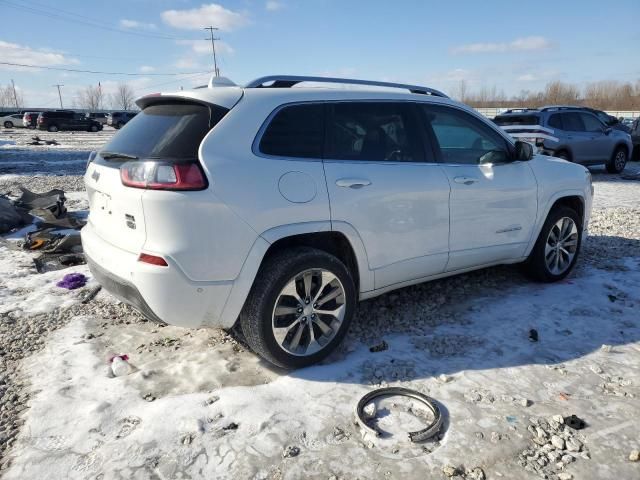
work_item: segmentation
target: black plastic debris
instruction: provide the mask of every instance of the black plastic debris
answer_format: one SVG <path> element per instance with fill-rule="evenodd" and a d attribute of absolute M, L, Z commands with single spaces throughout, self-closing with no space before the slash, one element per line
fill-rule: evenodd
<path fill-rule="evenodd" d="M 617 296 L 610 294 L 608 294 L 609 301 L 613 303 L 614 302 L 617 300 Z"/>
<path fill-rule="evenodd" d="M 15 207 L 13 203 L 7 197 L 0 196 L 0 234 L 9 232 L 26 224 L 30 223 L 33 219 L 28 213 Z"/>
<path fill-rule="evenodd" d="M 383 340 L 382 342 L 376 345 L 370 347 L 370 352 L 374 353 L 384 351 L 388 349 L 389 347 L 386 341 Z"/>
<path fill-rule="evenodd" d="M 564 417 L 564 423 L 571 428 L 578 430 L 584 429 L 586 426 L 586 422 L 582 419 L 575 415 L 571 415 L 571 416 Z"/>
<path fill-rule="evenodd" d="M 538 333 L 536 329 L 530 329 L 529 332 L 528 337 L 531 342 L 538 342 L 539 336 L 538 338 Z"/>
<path fill-rule="evenodd" d="M 58 218 L 63 216 L 66 212 L 66 208 L 64 205 L 66 198 L 63 190 L 57 189 L 53 189 L 44 193 L 36 193 L 29 190 L 24 187 L 20 186 L 22 194 L 14 203 L 16 207 L 24 209 L 30 213 L 48 219 L 49 217 Z"/>
<path fill-rule="evenodd" d="M 69 254 L 43 254 L 33 259 L 37 272 L 42 273 L 59 270 L 73 266 L 81 265 L 86 263 L 83 253 L 73 253 Z"/>

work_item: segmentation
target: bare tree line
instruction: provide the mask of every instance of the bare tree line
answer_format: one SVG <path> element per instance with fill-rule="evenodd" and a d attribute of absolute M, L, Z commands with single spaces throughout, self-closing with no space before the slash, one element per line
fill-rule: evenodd
<path fill-rule="evenodd" d="M 20 108 L 24 106 L 24 99 L 22 93 L 18 90 L 14 90 L 13 84 L 8 84 L 4 87 L 0 86 L 0 107 L 7 108 Z"/>
<path fill-rule="evenodd" d="M 100 84 L 96 86 L 88 86 L 78 91 L 76 95 L 74 103 L 76 107 L 85 109 L 93 112 L 106 108 L 107 104 L 110 108 L 118 110 L 130 110 L 134 108 L 135 95 L 133 90 L 127 83 L 121 83 L 116 86 L 115 91 L 108 95 L 103 90 Z"/>
<path fill-rule="evenodd" d="M 581 105 L 599 109 L 619 111 L 628 110 L 640 110 L 640 79 L 634 83 L 606 80 L 589 83 L 582 89 L 575 85 L 557 80 L 548 83 L 542 91 L 536 91 L 522 90 L 519 94 L 507 96 L 503 90 L 498 90 L 496 86 L 488 87 L 484 86 L 474 92 L 470 92 L 466 81 L 462 79 L 455 89 L 453 96 L 460 101 L 476 108 L 499 107 L 540 107 L 546 105 Z"/>

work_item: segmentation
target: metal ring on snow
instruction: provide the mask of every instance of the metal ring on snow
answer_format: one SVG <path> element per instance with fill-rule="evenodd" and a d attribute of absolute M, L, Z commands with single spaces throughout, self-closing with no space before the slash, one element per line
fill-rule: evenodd
<path fill-rule="evenodd" d="M 419 442 L 427 439 L 438 433 L 442 424 L 442 416 L 439 408 L 433 399 L 417 391 L 402 387 L 387 387 L 372 391 L 364 395 L 357 404 L 355 411 L 356 420 L 360 427 L 376 436 L 380 436 L 381 432 L 367 424 L 364 418 L 364 407 L 374 399 L 383 396 L 403 396 L 415 399 L 427 406 L 434 416 L 434 420 L 425 428 L 421 430 L 407 433 L 411 442 Z"/>

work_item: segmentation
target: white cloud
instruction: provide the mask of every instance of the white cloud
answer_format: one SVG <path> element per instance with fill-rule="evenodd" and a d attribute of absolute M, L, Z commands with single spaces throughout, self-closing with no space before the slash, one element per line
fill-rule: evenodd
<path fill-rule="evenodd" d="M 525 82 L 529 82 L 537 80 L 537 77 L 534 75 L 530 73 L 526 74 L 525 74 L 518 76 L 516 80 L 518 81 Z"/>
<path fill-rule="evenodd" d="M 249 20 L 246 13 L 229 10 L 218 4 L 213 3 L 202 5 L 198 8 L 183 10 L 168 10 L 161 13 L 162 20 L 167 24 L 175 28 L 191 30 L 202 30 L 203 26 L 211 25 L 218 28 L 223 31 L 230 31 L 248 24 Z"/>
<path fill-rule="evenodd" d="M 152 30 L 157 28 L 155 24 L 151 23 L 140 22 L 135 20 L 121 19 L 119 23 L 121 27 L 125 28 L 134 29 L 136 28 L 141 29 Z"/>
<path fill-rule="evenodd" d="M 526 51 L 534 51 L 547 49 L 551 46 L 551 42 L 545 38 L 540 36 L 530 36 L 516 39 L 510 42 L 496 43 L 477 43 L 462 45 L 452 48 L 451 52 L 455 54 L 474 53 L 500 53 Z"/>
<path fill-rule="evenodd" d="M 178 40 L 176 43 L 180 45 L 187 45 L 191 47 L 192 52 L 201 55 L 212 55 L 212 47 L 210 41 L 190 40 Z M 215 42 L 216 54 L 225 55 L 232 55 L 236 52 L 230 45 L 222 41 L 219 40 Z"/>
<path fill-rule="evenodd" d="M 151 66 L 145 65 L 143 65 L 139 67 L 139 71 L 143 73 L 147 73 L 155 71 L 155 68 Z"/>
<path fill-rule="evenodd" d="M 278 1 L 274 0 L 268 0 L 265 5 L 266 10 L 271 11 L 276 11 L 282 9 L 284 6 L 284 4 Z"/>
<path fill-rule="evenodd" d="M 0 40 L 0 59 L 5 62 L 14 63 L 43 66 L 50 66 L 74 64 L 80 63 L 77 59 L 67 57 L 64 53 L 53 52 L 45 50 L 35 49 L 29 47 Z M 24 70 L 24 68 L 4 65 L 0 65 L 0 68 L 10 70 Z"/>

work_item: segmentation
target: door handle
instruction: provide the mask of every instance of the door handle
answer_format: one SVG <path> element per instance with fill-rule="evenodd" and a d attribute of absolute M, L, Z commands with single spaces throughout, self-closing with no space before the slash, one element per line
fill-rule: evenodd
<path fill-rule="evenodd" d="M 470 185 L 471 185 L 479 181 L 477 178 L 470 177 L 464 176 L 459 176 L 454 178 L 454 181 L 459 184 Z"/>
<path fill-rule="evenodd" d="M 371 181 L 366 179 L 348 178 L 344 178 L 336 180 L 336 185 L 339 187 L 346 187 L 354 189 L 358 189 L 366 186 L 371 185 Z"/>

